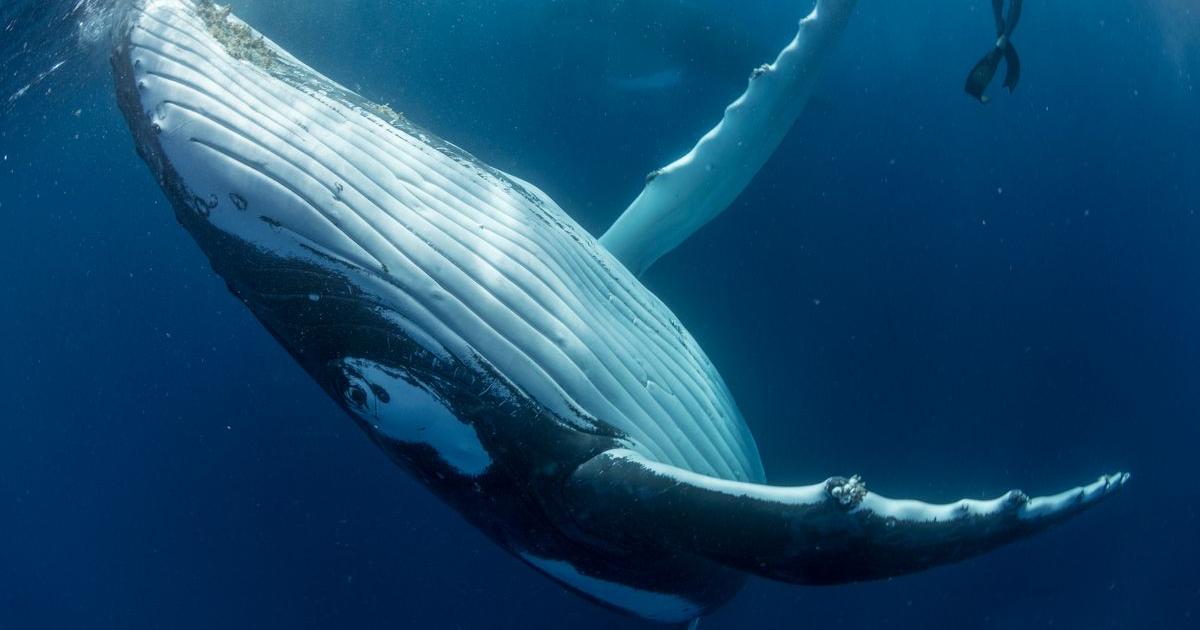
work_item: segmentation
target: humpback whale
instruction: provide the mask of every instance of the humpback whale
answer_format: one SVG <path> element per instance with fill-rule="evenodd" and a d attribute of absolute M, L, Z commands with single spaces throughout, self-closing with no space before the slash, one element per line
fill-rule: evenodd
<path fill-rule="evenodd" d="M 1031 498 L 1016 490 L 989 501 L 963 500 L 941 506 L 880 496 L 857 476 L 834 477 L 802 487 L 768 486 L 754 438 L 715 367 L 669 308 L 635 275 L 724 209 L 770 155 L 804 105 L 815 76 L 854 9 L 854 0 L 820 0 L 776 60 L 753 71 L 746 92 L 686 156 L 653 174 L 645 190 L 601 240 L 592 237 L 534 185 L 488 166 L 388 107 L 370 102 L 315 71 L 240 20 L 208 0 L 140 0 L 118 27 L 111 58 L 117 99 L 139 152 L 185 227 L 232 292 L 383 452 L 500 545 L 540 572 L 596 603 L 670 625 L 691 623 L 728 601 L 752 574 L 799 584 L 832 584 L 896 576 L 968 558 L 1047 528 L 1096 504 L 1129 480 L 1120 472 L 1055 495 Z"/>

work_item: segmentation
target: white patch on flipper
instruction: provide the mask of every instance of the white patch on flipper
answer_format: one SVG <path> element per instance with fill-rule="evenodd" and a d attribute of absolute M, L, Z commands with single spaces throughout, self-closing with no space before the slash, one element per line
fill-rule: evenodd
<path fill-rule="evenodd" d="M 698 474 L 648 459 L 633 450 L 613 449 L 601 455 L 634 463 L 654 475 L 669 479 L 676 483 L 736 497 L 793 506 L 812 505 L 832 500 L 855 512 L 871 513 L 880 517 L 913 523 L 947 522 L 966 517 L 990 517 L 1012 510 L 1023 520 L 1034 520 L 1054 515 L 1080 505 L 1091 503 L 1121 488 L 1129 479 L 1129 473 L 1118 473 L 1102 477 L 1094 483 L 1047 497 L 1028 498 L 1022 491 L 1014 490 L 992 500 L 963 499 L 949 504 L 932 504 L 917 500 L 893 499 L 868 491 L 860 478 L 855 476 L 831 487 L 830 481 L 804 486 L 782 487 L 725 480 Z"/>
<path fill-rule="evenodd" d="M 643 590 L 582 574 L 568 562 L 537 557 L 523 552 L 520 556 L 528 563 L 544 573 L 578 590 L 618 608 L 651 620 L 667 623 L 684 623 L 697 617 L 704 611 L 700 606 L 680 596 Z"/>
<path fill-rule="evenodd" d="M 858 509 L 873 513 L 879 516 L 907 522 L 944 522 L 968 516 L 984 516 L 999 513 L 1023 495 L 1015 490 L 993 500 L 978 500 L 964 499 L 953 503 L 937 505 L 915 500 L 902 500 L 892 499 L 873 493 L 867 493 Z"/>
<path fill-rule="evenodd" d="M 477 476 L 485 472 L 491 463 L 491 458 L 480 441 L 474 428 L 462 422 L 439 400 L 430 392 L 409 382 L 377 364 L 363 359 L 345 359 L 343 363 L 343 372 L 349 382 L 348 391 L 344 393 L 349 407 L 376 430 L 388 437 L 401 442 L 425 444 L 434 449 L 443 460 L 464 475 Z"/>
<path fill-rule="evenodd" d="M 798 33 L 771 64 L 764 64 L 753 71 L 746 91 L 726 109 L 720 124 L 706 133 L 690 151 L 676 161 L 650 174 L 645 189 L 599 240 L 637 275 L 727 208 L 749 184 L 782 141 L 806 105 L 826 58 L 849 20 L 858 0 L 819 0 L 811 14 L 800 22 Z"/>
<path fill-rule="evenodd" d="M 623 449 L 612 449 L 602 455 L 615 459 L 622 459 L 636 464 L 655 475 L 670 479 L 679 484 L 695 487 L 735 497 L 741 497 L 787 505 L 810 505 L 829 501 L 829 496 L 826 482 L 805 486 L 787 487 L 732 481 L 699 474 L 670 465 L 652 461 L 634 451 Z"/>
<path fill-rule="evenodd" d="M 1034 498 L 1024 505 L 1019 514 L 1021 519 L 1030 520 L 1046 517 L 1065 510 L 1079 504 L 1090 503 L 1107 495 L 1126 484 L 1130 478 L 1130 473 L 1116 473 L 1111 475 L 1103 476 L 1091 484 L 1070 490 L 1051 496 Z"/>
<path fill-rule="evenodd" d="M 892 499 L 868 492 L 857 509 L 905 522 L 944 522 L 969 516 L 976 517 L 992 516 L 1014 508 L 1021 520 L 1035 520 L 1051 516 L 1077 506 L 1093 502 L 1123 486 L 1129 479 L 1129 473 L 1117 473 L 1102 477 L 1092 484 L 1071 489 L 1052 496 L 1029 498 L 1022 492 L 1013 490 L 993 500 L 979 500 L 965 499 L 949 504 L 931 504 L 920 501 Z"/>

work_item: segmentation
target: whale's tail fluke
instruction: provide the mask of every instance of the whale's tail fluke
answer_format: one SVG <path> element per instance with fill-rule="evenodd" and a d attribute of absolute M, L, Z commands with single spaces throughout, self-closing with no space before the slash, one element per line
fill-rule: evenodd
<path fill-rule="evenodd" d="M 683 553 L 695 553 L 754 574 L 791 583 L 832 584 L 885 578 L 914 572 L 970 558 L 1048 528 L 1090 508 L 1126 484 L 1130 475 L 1120 472 L 1055 495 L 1033 498 L 1014 490 L 992 500 L 965 500 L 943 505 L 890 499 L 868 491 L 860 478 L 835 478 L 810 486 L 785 488 L 715 479 L 648 460 L 635 453 L 621 450 L 605 452 L 581 466 L 570 479 L 566 496 L 576 520 L 589 534 L 614 540 L 631 547 L 673 548 Z"/>

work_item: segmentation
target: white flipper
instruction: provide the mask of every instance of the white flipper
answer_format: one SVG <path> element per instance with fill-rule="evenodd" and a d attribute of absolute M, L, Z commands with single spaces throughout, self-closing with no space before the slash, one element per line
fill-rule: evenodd
<path fill-rule="evenodd" d="M 746 187 L 782 141 L 807 102 L 826 58 L 849 20 L 857 0 L 818 0 L 815 10 L 800 22 L 799 32 L 772 64 L 762 66 L 753 72 L 746 92 L 726 109 L 723 120 L 697 143 L 689 153 L 650 175 L 644 190 L 599 240 L 634 274 L 639 274 L 727 208 Z"/>
<path fill-rule="evenodd" d="M 868 491 L 860 478 L 835 478 L 809 486 L 787 488 L 715 479 L 649 460 L 631 451 L 604 452 L 579 468 L 570 480 L 566 496 L 577 522 L 593 535 L 620 540 L 629 547 L 670 548 L 699 555 L 759 575 L 793 583 L 828 584 L 892 577 L 966 559 L 1045 529 L 1087 509 L 1125 485 L 1130 475 L 1121 473 L 1101 477 L 1093 483 L 1047 497 L 1032 498 L 1013 490 L 993 500 L 963 500 L 945 505 L 890 499 Z"/>

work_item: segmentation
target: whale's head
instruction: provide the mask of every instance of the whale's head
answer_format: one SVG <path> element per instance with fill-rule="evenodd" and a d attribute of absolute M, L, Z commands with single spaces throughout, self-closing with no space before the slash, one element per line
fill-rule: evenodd
<path fill-rule="evenodd" d="M 332 146 L 328 141 L 347 123 L 326 117 L 296 96 L 306 79 L 312 84 L 307 99 L 326 99 L 330 109 L 350 116 L 357 108 L 347 92 L 318 87 L 321 78 L 212 2 L 144 0 L 121 29 L 112 58 L 120 107 L 132 129 L 137 147 L 169 197 L 181 223 L 195 236 L 225 278 L 236 284 L 252 270 L 236 268 L 244 261 L 253 260 L 254 264 L 339 263 L 367 273 L 386 274 L 389 270 L 377 251 L 393 247 L 354 212 L 366 192 L 352 188 L 346 172 L 329 160 L 354 143 Z"/>
<path fill-rule="evenodd" d="M 645 456 L 731 479 L 762 480 L 762 469 L 752 437 L 712 364 L 670 311 L 600 245 L 536 187 L 491 168 L 388 108 L 369 102 L 316 72 L 211 2 L 147 0 L 118 35 L 113 60 L 119 101 L 139 149 L 186 227 L 232 290 L 330 393 L 354 411 L 340 387 L 346 360 L 369 360 L 393 371 L 419 365 L 451 366 L 489 397 L 500 391 L 529 403 L 538 419 L 587 434 L 613 436 Z"/>

